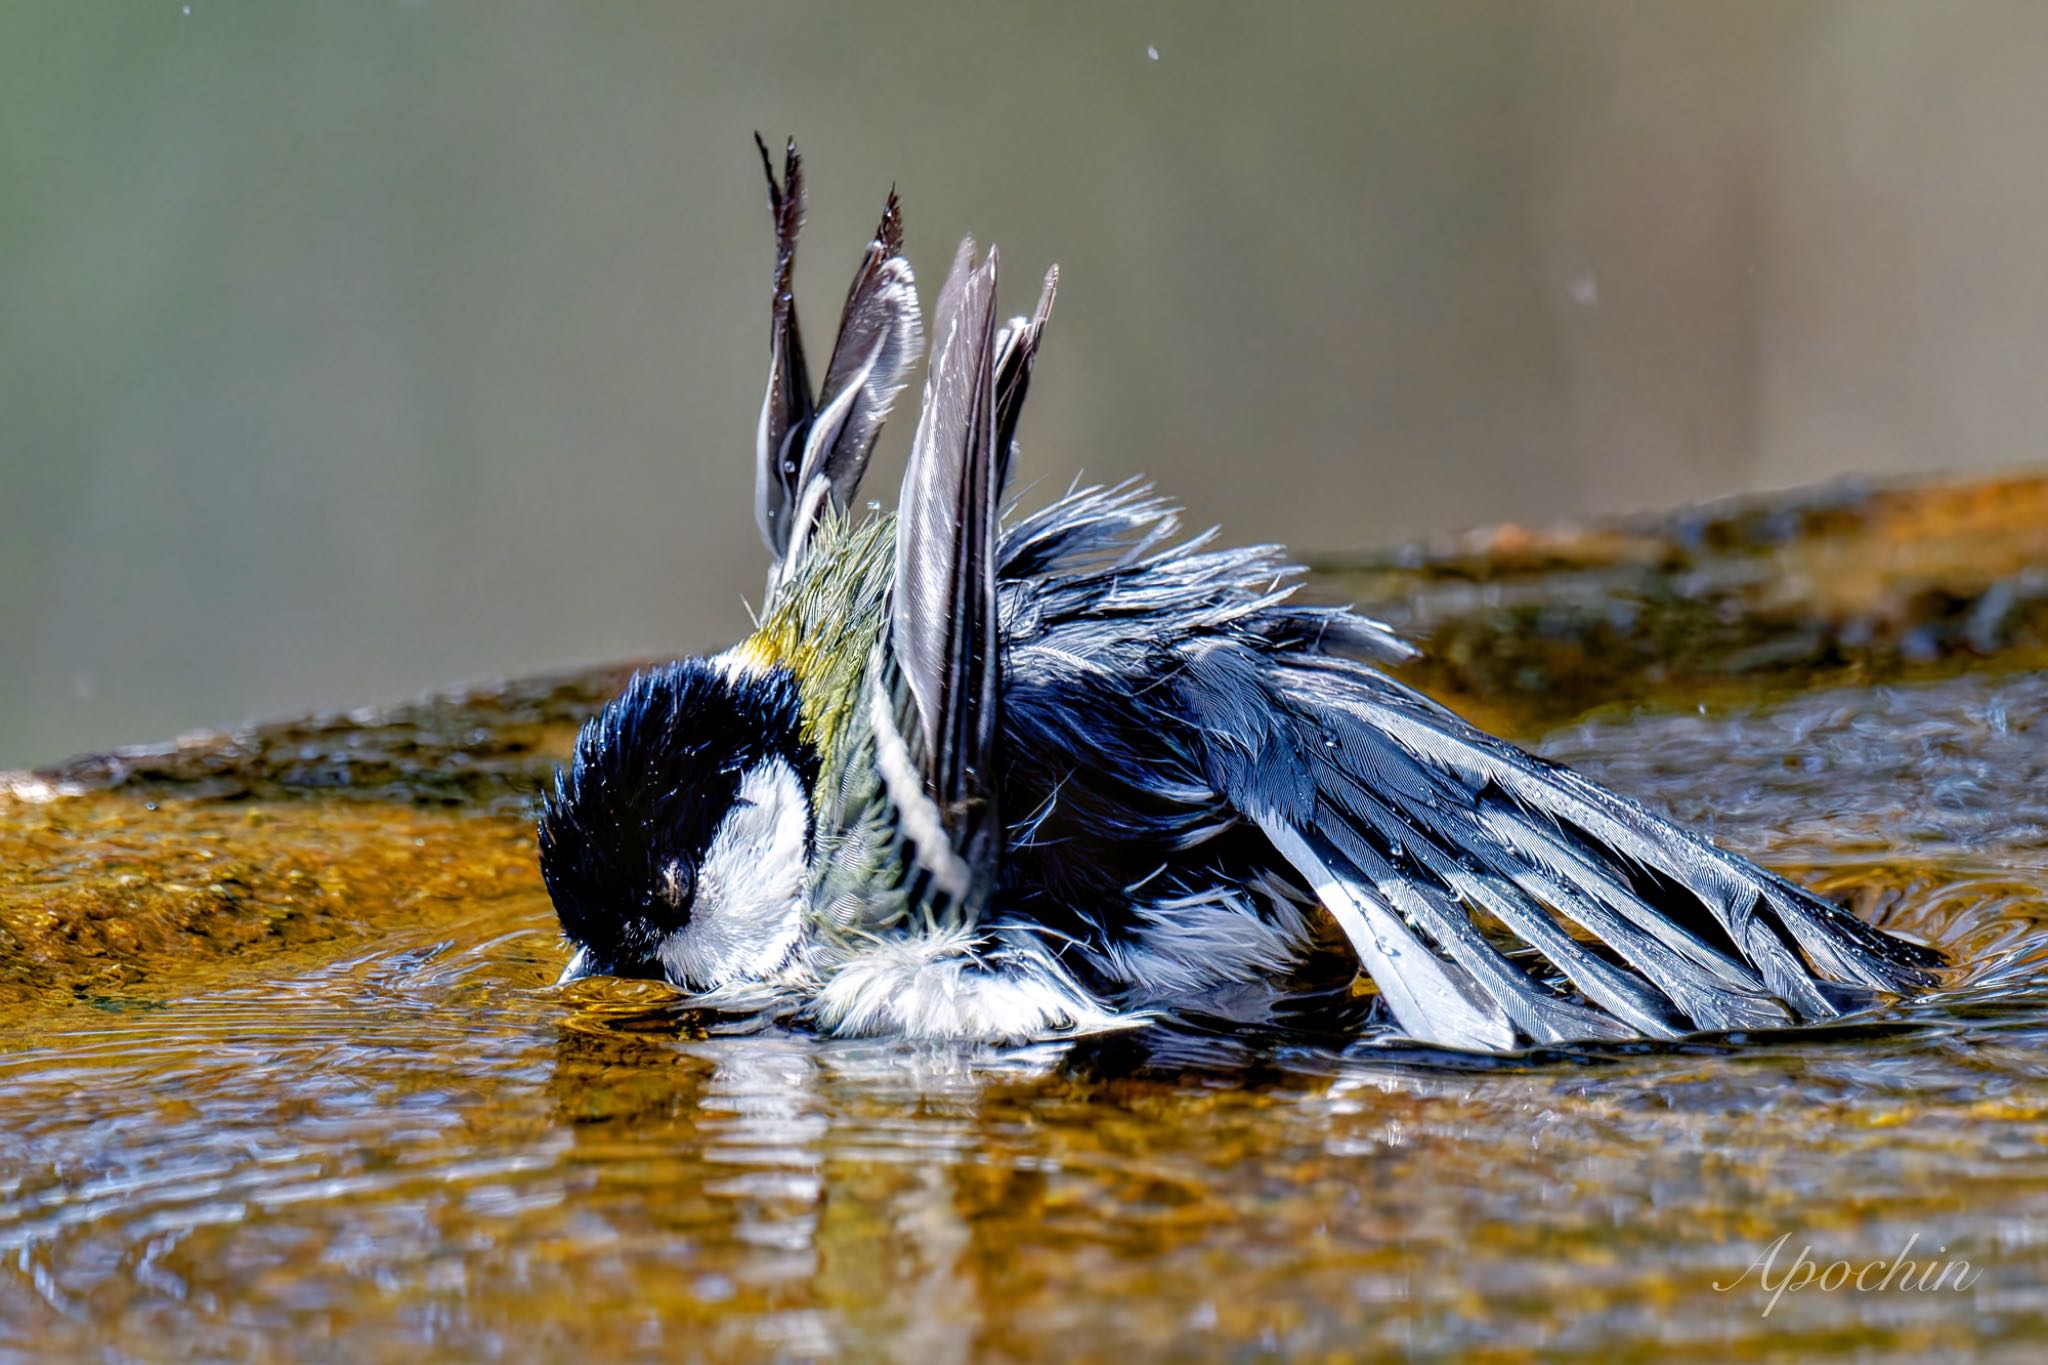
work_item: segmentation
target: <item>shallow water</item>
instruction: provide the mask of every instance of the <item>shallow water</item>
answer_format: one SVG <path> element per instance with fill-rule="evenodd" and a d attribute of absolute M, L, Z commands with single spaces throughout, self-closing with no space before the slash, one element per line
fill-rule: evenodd
<path fill-rule="evenodd" d="M 295 800 L 264 792 L 139 808 L 148 794 L 124 791 L 13 807 L 14 907 L 43 895 L 59 928 L 13 945 L 53 986 L 17 971 L 0 1038 L 0 1349 L 117 1358 L 840 1357 L 916 1360 L 1547 1352 L 1714 1359 L 1856 1349 L 1928 1357 L 2048 1337 L 2048 759 L 2038 731 L 2048 680 L 2013 674 L 1797 695 L 1768 706 L 1597 721 L 1551 735 L 1542 746 L 1903 928 L 1956 948 L 1966 963 L 1949 995 L 1818 1034 L 1482 1062 L 1304 1037 L 1221 1038 L 1190 1022 L 1074 1050 L 995 1054 L 794 1036 L 766 1023 L 690 1017 L 652 985 L 548 986 L 562 960 L 518 810 Z M 1751 1265 L 1782 1235 L 1774 1281 L 1809 1244 L 1814 1262 L 1969 1262 L 1968 1288 L 1764 1292 Z M 63 895 L 131 885 L 140 940 L 117 940 L 122 917 L 65 918 Z M 151 888 L 122 870 L 122 859 L 185 859 L 185 880 Z M 231 910 L 180 918 L 181 893 Z"/>

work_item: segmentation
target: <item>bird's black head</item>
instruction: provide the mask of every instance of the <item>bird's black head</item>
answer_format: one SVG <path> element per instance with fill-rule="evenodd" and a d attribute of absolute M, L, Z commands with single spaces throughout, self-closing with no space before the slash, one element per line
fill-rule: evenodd
<path fill-rule="evenodd" d="M 688 989 L 707 990 L 773 971 L 795 947 L 808 880 L 816 754 L 802 737 L 797 685 L 787 670 L 748 671 L 716 661 L 690 660 L 644 670 L 581 731 L 572 764 L 560 770 L 539 820 L 540 866 L 565 934 L 578 951 L 563 979 L 594 974 L 665 978 Z"/>

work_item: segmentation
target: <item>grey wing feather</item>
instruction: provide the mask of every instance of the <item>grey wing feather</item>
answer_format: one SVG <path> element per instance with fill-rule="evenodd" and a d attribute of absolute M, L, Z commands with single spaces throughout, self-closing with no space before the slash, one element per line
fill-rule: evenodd
<path fill-rule="evenodd" d="M 1059 272 L 1056 266 L 1047 271 L 1037 309 L 1029 320 L 1019 317 L 1011 320 L 1000 332 L 995 343 L 995 470 L 992 480 L 998 502 L 1008 483 L 1020 413 L 1027 393 L 1036 357 L 1057 291 Z"/>
<path fill-rule="evenodd" d="M 892 189 L 879 227 L 850 286 L 835 346 L 821 388 L 818 411 L 810 423 L 794 485 L 795 504 L 785 566 L 801 556 L 810 531 L 827 506 L 843 514 L 855 496 L 884 423 L 919 356 L 922 337 L 915 279 L 902 253 L 901 207 Z"/>
<path fill-rule="evenodd" d="M 1481 732 L 1388 677 L 1350 661 L 1220 643 L 1191 659 L 1180 690 L 1211 736 L 1212 781 L 1251 818 L 1339 921 L 1402 1031 L 1429 1043 L 1487 1050 L 1576 1039 L 1767 1028 L 1830 1019 L 1877 993 L 1924 987 L 1939 956 L 1876 931 L 1842 909 L 1659 818 L 1641 806 Z M 1482 933 L 1479 916 L 1499 927 Z"/>
<path fill-rule="evenodd" d="M 802 163 L 793 139 L 786 146 L 783 178 L 778 182 L 766 142 L 755 135 L 768 185 L 769 203 L 776 236 L 776 259 L 771 310 L 770 373 L 757 429 L 756 470 L 756 513 L 758 526 L 771 555 L 779 562 L 788 548 L 792 513 L 797 496 L 803 442 L 815 409 L 793 297 L 795 249 L 804 209 Z"/>
<path fill-rule="evenodd" d="M 900 500 L 889 644 L 891 661 L 909 695 L 915 756 L 927 795 L 936 805 L 946 833 L 976 888 L 982 886 L 996 853 L 993 807 L 994 752 L 1000 721 L 1000 659 L 996 618 L 994 321 L 997 257 L 994 251 L 976 267 L 972 239 L 963 242 L 937 303 L 929 375 Z"/>

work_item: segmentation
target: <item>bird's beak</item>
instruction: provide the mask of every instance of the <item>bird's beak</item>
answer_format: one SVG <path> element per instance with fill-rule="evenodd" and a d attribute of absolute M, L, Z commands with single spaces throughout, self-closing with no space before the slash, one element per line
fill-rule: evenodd
<path fill-rule="evenodd" d="M 594 970 L 590 963 L 590 955 L 587 949 L 579 948 L 566 966 L 555 984 L 561 986 L 587 977 L 594 974 Z"/>

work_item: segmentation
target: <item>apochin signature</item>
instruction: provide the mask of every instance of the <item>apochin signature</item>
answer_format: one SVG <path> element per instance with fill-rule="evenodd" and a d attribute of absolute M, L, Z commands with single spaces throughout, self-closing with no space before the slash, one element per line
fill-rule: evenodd
<path fill-rule="evenodd" d="M 1744 1283 L 1754 1271 L 1758 1288 L 1771 1296 L 1760 1314 L 1767 1318 L 1785 1293 L 1815 1288 L 1829 1293 L 1850 1289 L 1860 1292 L 1967 1290 L 1982 1273 L 1963 1259 L 1908 1259 L 1920 1236 L 1912 1233 L 1898 1253 L 1888 1260 L 1857 1262 L 1841 1259 L 1823 1264 L 1814 1260 L 1811 1245 L 1804 1246 L 1773 1282 L 1777 1260 L 1792 1234 L 1788 1231 L 1766 1247 L 1737 1278 L 1727 1283 L 1713 1282 L 1714 1290 L 1728 1293 Z M 1937 1258 L 1946 1251 L 1945 1246 L 1936 1249 Z"/>

